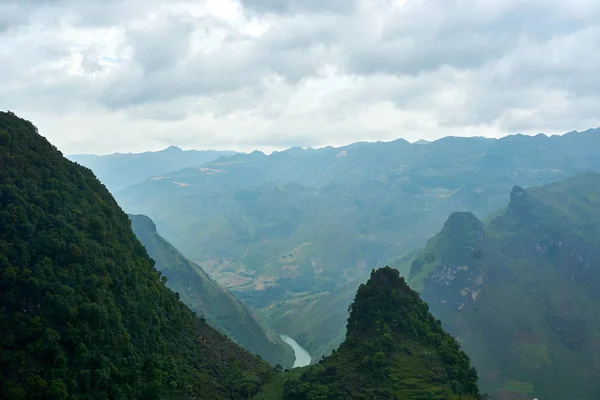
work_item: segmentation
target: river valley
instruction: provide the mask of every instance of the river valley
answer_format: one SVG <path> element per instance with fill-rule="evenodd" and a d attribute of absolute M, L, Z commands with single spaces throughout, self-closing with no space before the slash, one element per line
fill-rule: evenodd
<path fill-rule="evenodd" d="M 293 348 L 296 357 L 294 363 L 293 368 L 306 366 L 310 364 L 311 360 L 311 355 L 292 338 L 284 334 L 280 334 L 281 338 L 289 345 Z"/>

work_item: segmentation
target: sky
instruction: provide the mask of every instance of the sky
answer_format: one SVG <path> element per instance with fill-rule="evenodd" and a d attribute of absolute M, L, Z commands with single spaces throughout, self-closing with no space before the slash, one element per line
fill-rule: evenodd
<path fill-rule="evenodd" d="M 445 136 L 475 136 L 500 137 L 509 134 L 554 134 L 600 126 L 600 6 L 599 0 L 217 0 L 195 1 L 113 0 L 0 0 L 0 110 L 10 110 L 33 122 L 48 139 L 66 154 L 149 151 L 176 145 L 184 149 L 277 150 L 295 146 L 342 145 L 358 141 L 435 139 Z"/>

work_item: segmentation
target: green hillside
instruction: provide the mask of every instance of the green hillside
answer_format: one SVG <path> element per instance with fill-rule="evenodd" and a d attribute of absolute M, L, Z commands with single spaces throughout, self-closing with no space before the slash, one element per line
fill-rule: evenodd
<path fill-rule="evenodd" d="M 283 399 L 348 399 L 459 400 L 478 400 L 477 374 L 455 340 L 443 330 L 439 321 L 432 317 L 426 304 L 409 288 L 396 270 L 387 267 L 373 272 L 368 282 L 360 286 L 350 309 L 346 339 L 339 349 L 317 364 L 279 377 L 266 386 L 256 399 L 268 400 Z"/>
<path fill-rule="evenodd" d="M 264 327 L 257 319 L 240 301 L 210 278 L 198 265 L 189 261 L 168 242 L 157 233 L 155 224 L 147 217 L 142 215 L 129 215 L 134 233 L 156 263 L 155 268 L 167 278 L 167 287 L 179 293 L 182 301 L 194 312 L 205 317 L 208 323 L 251 352 L 259 355 L 264 359 L 274 364 L 279 364 L 286 368 L 292 366 L 294 362 L 294 354 L 292 348 L 283 342 L 279 336 Z"/>
<path fill-rule="evenodd" d="M 332 350 L 338 348 L 345 338 L 346 334 L 346 329 L 345 325 L 348 317 L 348 306 L 352 301 L 359 286 L 363 281 L 356 280 L 333 290 L 304 296 L 280 302 L 261 310 L 266 322 L 275 329 L 291 336 L 303 347 L 308 351 L 314 361 L 330 355 Z"/>
<path fill-rule="evenodd" d="M 481 388 L 496 393 L 500 399 L 600 399 L 600 358 L 600 272 L 600 174 L 589 173 L 541 187 L 525 190 L 519 187 L 512 188 L 510 205 L 484 225 L 471 213 L 456 213 L 451 216 L 442 230 L 413 262 L 410 282 L 420 289 L 421 294 L 447 329 L 458 338 L 481 374 Z"/>
<path fill-rule="evenodd" d="M 165 277 L 156 271 L 144 248 L 134 236 L 127 216 L 91 171 L 68 160 L 41 136 L 32 124 L 8 112 L 0 114 L 0 317 L 0 399 L 241 399 L 251 397 L 274 372 L 266 363 L 237 346 L 194 315 L 164 283 Z"/>
<path fill-rule="evenodd" d="M 268 324 L 278 330 L 287 332 L 291 336 L 309 352 L 313 360 L 318 360 L 331 354 L 332 350 L 337 349 L 344 340 L 346 335 L 346 329 L 345 324 L 348 317 L 348 307 L 352 301 L 357 289 L 367 279 L 357 279 L 342 286 L 323 292 L 298 297 L 276 303 L 260 310 Z M 412 261 L 420 251 L 416 250 L 390 262 L 390 266 L 398 270 L 401 276 L 408 276 Z"/>

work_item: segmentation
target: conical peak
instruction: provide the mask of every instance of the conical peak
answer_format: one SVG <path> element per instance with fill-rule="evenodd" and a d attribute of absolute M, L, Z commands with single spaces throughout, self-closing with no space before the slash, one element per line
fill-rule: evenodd
<path fill-rule="evenodd" d="M 444 226 L 443 230 L 448 230 L 452 231 L 461 230 L 471 230 L 482 231 L 484 227 L 483 223 L 471 212 L 453 212 L 449 217 Z"/>
<path fill-rule="evenodd" d="M 519 186 L 514 186 L 511 192 L 510 196 L 509 211 L 513 214 L 521 213 L 529 208 L 529 198 L 528 194 L 526 190 Z"/>
<path fill-rule="evenodd" d="M 407 286 L 405 281 L 403 277 L 400 277 L 398 270 L 386 266 L 386 267 L 375 270 L 372 271 L 369 281 L 367 282 L 367 286 L 376 286 L 389 288 L 392 287 L 400 287 Z"/>

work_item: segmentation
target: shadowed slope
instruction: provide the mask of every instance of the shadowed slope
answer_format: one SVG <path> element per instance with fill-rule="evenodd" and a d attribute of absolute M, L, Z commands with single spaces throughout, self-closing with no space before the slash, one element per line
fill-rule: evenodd
<path fill-rule="evenodd" d="M 144 248 L 133 234 L 128 217 L 119 207 L 106 189 L 89 170 L 68 160 L 39 134 L 33 124 L 3 111 L 0 115 L 0 317 L 0 398 L 7 399 L 190 399 L 240 399 L 250 397 L 274 372 L 266 363 L 237 346 L 196 317 L 179 299 L 178 295 L 166 288 Z"/>
<path fill-rule="evenodd" d="M 256 317 L 234 296 L 215 282 L 196 264 L 188 260 L 175 248 L 157 233 L 155 224 L 147 217 L 142 215 L 129 215 L 134 233 L 142 243 L 156 263 L 155 267 L 167 278 L 167 286 L 181 295 L 182 301 L 187 305 L 198 315 L 203 315 L 209 324 L 227 335 L 243 347 L 256 354 L 273 364 L 280 364 L 287 368 L 292 366 L 294 362 L 294 354 L 292 348 L 281 340 L 279 336 L 260 324 Z"/>

